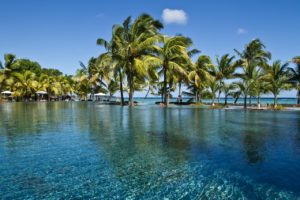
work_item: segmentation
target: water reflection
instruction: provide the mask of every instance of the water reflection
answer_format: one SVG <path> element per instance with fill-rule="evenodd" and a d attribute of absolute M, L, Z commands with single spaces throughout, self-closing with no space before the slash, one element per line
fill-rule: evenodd
<path fill-rule="evenodd" d="M 15 166 L 12 170 L 4 165 L 0 166 L 0 177 L 6 179 L 10 174 L 22 174 L 14 179 L 21 183 L 29 181 L 43 186 L 51 180 L 55 181 L 59 180 L 55 188 L 60 188 L 68 181 L 72 182 L 72 177 L 85 182 L 79 186 L 74 183 L 70 187 L 92 188 L 98 194 L 102 193 L 107 199 L 113 194 L 120 197 L 142 198 L 161 192 L 160 197 L 174 194 L 173 198 L 182 198 L 182 193 L 188 190 L 189 197 L 214 198 L 209 195 L 227 195 L 233 185 L 240 185 L 233 194 L 251 197 L 250 193 L 257 192 L 255 188 L 262 188 L 254 184 L 269 184 L 265 188 L 263 193 L 273 187 L 274 194 L 284 190 L 300 193 L 300 181 L 294 177 L 300 177 L 300 135 L 300 114 L 296 112 L 253 112 L 201 109 L 192 107 L 177 107 L 163 108 L 156 106 L 143 106 L 131 108 L 116 106 L 105 106 L 87 102 L 59 103 L 13 103 L 0 105 L 0 156 L 0 161 Z M 33 176 L 29 170 L 36 171 L 38 175 Z M 27 163 L 28 168 L 22 167 L 23 163 Z M 48 177 L 47 181 L 40 177 Z M 22 178 L 26 173 L 28 178 Z"/>

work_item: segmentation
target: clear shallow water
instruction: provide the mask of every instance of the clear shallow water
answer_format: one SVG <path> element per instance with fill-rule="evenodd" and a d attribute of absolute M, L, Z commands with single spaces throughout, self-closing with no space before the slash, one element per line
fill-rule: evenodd
<path fill-rule="evenodd" d="M 236 199 L 240 198 L 251 199 L 296 199 L 300 197 L 300 112 L 291 112 L 220 110 L 201 109 L 193 107 L 179 107 L 161 108 L 157 106 L 139 106 L 132 108 L 116 106 L 105 106 L 89 102 L 62 102 L 58 103 L 12 103 L 0 104 L 0 198 L 5 199 L 77 198 L 116 199 L 200 199 Z"/>

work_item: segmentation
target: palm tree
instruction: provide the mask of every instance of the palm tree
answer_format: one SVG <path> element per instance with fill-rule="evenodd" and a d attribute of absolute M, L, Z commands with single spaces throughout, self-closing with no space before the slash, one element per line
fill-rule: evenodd
<path fill-rule="evenodd" d="M 238 63 L 236 62 L 234 62 L 234 56 L 230 56 L 229 54 L 225 54 L 219 59 L 217 56 L 216 74 L 214 74 L 217 80 L 219 85 L 222 86 L 224 85 L 224 80 L 232 78 L 233 74 Z M 221 88 L 220 89 L 218 92 L 218 103 L 220 103 L 220 96 L 222 91 Z"/>
<path fill-rule="evenodd" d="M 289 63 L 280 64 L 282 63 L 278 60 L 271 65 L 267 65 L 266 68 L 266 75 L 265 80 L 267 84 L 268 82 L 268 87 L 269 91 L 271 91 L 274 96 L 274 107 L 276 110 L 277 106 L 277 102 L 278 96 L 279 94 L 282 90 L 291 88 L 291 84 L 288 82 L 289 80 L 287 69 Z"/>
<path fill-rule="evenodd" d="M 13 54 L 5 54 L 4 57 L 4 62 L 5 60 L 4 65 L 4 67 L 1 62 L 1 68 L 6 69 L 4 68 L 8 69 L 12 69 L 12 67 L 16 61 L 16 56 Z"/>
<path fill-rule="evenodd" d="M 74 87 L 73 89 L 72 82 L 67 78 L 69 77 L 63 76 L 59 76 L 58 79 L 58 81 L 60 85 L 60 90 L 61 94 L 65 97 L 70 94 L 71 94 L 71 96 L 74 91 Z"/>
<path fill-rule="evenodd" d="M 11 84 L 13 81 L 13 80 L 11 75 L 13 71 L 13 66 L 16 62 L 16 56 L 12 54 L 5 54 L 4 57 L 4 64 L 0 63 L 0 90 L 5 87 L 11 85 Z"/>
<path fill-rule="evenodd" d="M 95 61 L 95 63 L 91 66 L 93 66 L 91 70 L 92 74 L 90 81 L 94 86 L 100 88 L 98 89 L 102 90 L 106 87 L 107 87 L 106 83 L 108 83 L 110 81 L 112 73 L 112 69 L 111 64 L 112 63 L 111 58 L 108 54 L 101 54 Z"/>
<path fill-rule="evenodd" d="M 296 67 L 294 68 L 290 67 L 288 68 L 290 75 L 290 80 L 288 81 L 290 81 L 295 84 L 295 85 L 297 89 L 297 104 L 300 104 L 300 56 L 296 57 L 295 56 L 292 60 L 292 62 L 296 64 Z"/>
<path fill-rule="evenodd" d="M 113 76 L 117 77 L 118 75 L 119 83 L 119 87 L 121 98 L 121 106 L 125 105 L 123 90 L 124 92 L 123 85 L 123 81 L 125 73 L 124 72 L 124 67 L 126 63 L 125 60 L 125 54 L 124 50 L 126 47 L 126 43 L 123 42 L 124 33 L 129 27 L 130 21 L 131 23 L 131 19 L 129 16 L 123 23 L 123 25 L 114 25 L 112 31 L 112 37 L 110 41 L 108 41 L 102 38 L 98 38 L 97 41 L 97 45 L 103 46 L 104 47 L 106 51 L 105 53 L 100 55 L 99 57 L 104 56 L 106 57 L 106 61 L 110 61 L 112 63 L 108 64 L 113 72 Z"/>
<path fill-rule="evenodd" d="M 185 94 L 189 96 L 193 96 L 195 98 L 195 102 L 199 102 L 202 103 L 202 101 L 203 93 L 205 89 L 207 86 L 207 82 L 202 82 L 202 81 L 196 84 L 196 82 L 192 81 L 190 81 L 187 87 L 188 90 L 190 90 L 190 93 L 185 92 Z"/>
<path fill-rule="evenodd" d="M 215 97 L 216 93 L 220 88 L 220 87 L 219 83 L 218 83 L 216 78 L 212 76 L 210 76 L 207 82 L 208 87 L 210 90 L 212 98 L 212 104 L 213 108 L 215 105 L 214 100 L 215 102 Z"/>
<path fill-rule="evenodd" d="M 159 67 L 160 69 L 159 74 L 163 74 L 163 82 L 164 104 L 168 107 L 169 101 L 170 90 L 173 86 L 176 81 L 181 82 L 185 79 L 187 79 L 187 72 L 186 68 L 189 63 L 190 65 L 190 58 L 187 49 L 192 45 L 192 41 L 188 38 L 181 36 L 167 37 L 169 36 L 162 36 L 162 47 L 156 46 L 156 50 L 158 54 L 158 57 L 147 57 L 144 62 L 149 66 L 154 67 Z"/>
<path fill-rule="evenodd" d="M 74 77 L 73 77 L 76 84 L 75 85 L 75 89 L 77 94 L 84 100 L 88 99 L 87 98 L 88 93 L 92 92 L 91 91 L 91 87 L 88 74 L 86 74 L 86 72 L 84 70 L 80 69 L 81 70 L 77 70 L 77 71 Z"/>
<path fill-rule="evenodd" d="M 253 82 L 252 86 L 249 93 L 252 95 L 250 95 L 250 99 L 251 101 L 251 96 L 256 96 L 257 100 L 257 106 L 260 107 L 260 98 L 262 93 L 265 94 L 269 92 L 268 89 L 267 84 L 265 80 L 266 73 L 264 69 L 262 68 L 260 68 L 255 71 L 254 71 L 252 76 Z"/>
<path fill-rule="evenodd" d="M 190 81 L 194 84 L 195 88 L 195 93 L 196 103 L 198 100 L 198 98 L 201 102 L 201 94 L 204 89 L 205 89 L 207 81 L 210 77 L 214 67 L 211 60 L 209 56 L 204 55 L 200 55 L 202 56 L 199 56 L 195 64 L 193 65 L 191 70 L 188 76 Z"/>
<path fill-rule="evenodd" d="M 102 85 L 100 84 L 99 86 L 99 80 L 97 74 L 94 76 L 93 76 L 96 69 L 96 65 L 97 59 L 93 57 L 92 56 L 89 60 L 87 65 L 85 65 L 81 62 L 79 62 L 81 69 L 78 70 L 73 78 L 75 80 L 76 84 L 76 88 L 77 92 L 81 97 L 81 98 L 85 100 L 87 99 L 87 95 L 90 93 L 94 94 L 98 88 L 102 89 L 101 88 Z"/>
<path fill-rule="evenodd" d="M 146 77 L 147 73 L 147 66 L 145 66 L 143 60 L 145 57 L 149 57 L 153 56 L 154 47 L 157 42 L 159 42 L 159 38 L 158 31 L 164 26 L 158 21 L 153 19 L 150 15 L 142 14 L 135 21 L 131 23 L 131 17 L 127 18 L 123 25 L 122 32 L 116 37 L 119 37 L 120 56 L 124 62 L 123 69 L 127 77 L 128 86 L 129 92 L 129 105 L 132 106 L 134 105 L 133 97 L 134 93 L 134 86 L 136 81 L 140 81 Z"/>
<path fill-rule="evenodd" d="M 248 94 L 249 83 L 248 85 L 247 82 L 241 81 L 238 82 L 234 82 L 233 84 L 234 84 L 237 89 L 238 87 L 238 91 L 237 91 L 233 93 L 233 98 L 234 96 L 235 100 L 234 104 L 236 104 L 236 103 L 240 97 L 242 95 L 244 98 L 244 108 L 246 108 L 246 97 Z"/>
<path fill-rule="evenodd" d="M 144 99 L 147 99 L 148 96 L 151 91 L 151 94 L 155 94 L 155 90 L 159 89 L 158 88 L 159 80 L 158 74 L 156 73 L 155 72 L 155 70 L 153 70 L 154 72 L 152 73 L 155 73 L 155 75 L 151 76 L 150 77 L 148 80 L 147 85 L 148 85 L 148 89 L 145 91 L 147 91 L 145 96 Z M 157 76 L 157 78 L 151 78 L 152 77 L 154 76 Z"/>
<path fill-rule="evenodd" d="M 112 79 L 112 81 L 111 79 L 107 86 L 107 89 L 109 93 L 109 102 L 113 96 L 119 89 L 119 87 L 118 80 L 116 80 Z"/>
<path fill-rule="evenodd" d="M 232 95 L 233 90 L 237 89 L 236 88 L 236 85 L 234 84 L 229 84 L 223 83 L 221 87 L 222 91 L 223 89 L 225 100 L 225 105 L 226 107 L 227 103 L 228 96 Z"/>
<path fill-rule="evenodd" d="M 62 87 L 62 82 L 59 77 L 50 76 L 46 74 L 42 74 L 40 77 L 39 82 L 39 89 L 41 90 L 45 90 L 47 92 L 48 96 L 48 101 L 50 101 L 50 96 L 52 95 L 56 95 L 63 94 Z"/>
<path fill-rule="evenodd" d="M 26 102 L 29 99 L 36 89 L 37 85 L 38 87 L 38 82 L 35 80 L 36 76 L 35 74 L 29 71 L 25 71 L 25 73 L 21 73 L 15 72 L 11 75 L 15 78 L 15 87 L 19 89 L 18 90 L 22 91 L 22 96 L 25 97 Z"/>
<path fill-rule="evenodd" d="M 230 93 L 230 97 L 231 95 L 235 100 L 234 99 L 234 103 L 235 105 L 240 97 L 241 93 L 241 91 L 233 91 Z M 238 86 L 238 84 L 234 83 L 232 83 L 233 85 Z"/>
<path fill-rule="evenodd" d="M 49 95 L 53 94 L 56 95 L 64 95 L 73 88 L 72 85 L 71 78 L 63 75 L 59 70 L 53 69 L 49 69 L 41 68 L 40 64 L 36 62 L 32 61 L 28 59 L 17 59 L 15 55 L 11 54 L 5 54 L 4 57 L 5 62 L 0 64 L 0 89 L 6 88 L 14 92 L 13 96 L 17 97 L 17 101 L 20 97 L 26 101 L 35 95 L 36 90 L 46 90 Z"/>
<path fill-rule="evenodd" d="M 245 46 L 245 49 L 241 52 L 238 51 L 234 49 L 234 50 L 238 55 L 240 58 L 237 62 L 239 67 L 243 69 L 243 73 L 236 73 L 235 76 L 242 79 L 242 83 L 244 83 L 244 92 L 243 90 L 244 96 L 244 108 L 247 108 L 247 97 L 249 94 L 251 88 L 254 84 L 253 83 L 253 76 L 258 67 L 264 66 L 266 62 L 271 58 L 271 54 L 269 52 L 265 51 L 265 47 L 263 43 L 258 39 L 255 39 Z"/>
<path fill-rule="evenodd" d="M 188 86 L 189 84 L 189 80 L 188 75 L 189 73 L 192 69 L 192 65 L 193 65 L 192 61 L 189 60 L 186 66 L 184 66 L 184 70 L 185 69 L 187 73 L 187 77 L 184 73 L 184 75 L 179 75 L 177 78 L 178 85 L 179 91 L 178 93 L 180 98 L 182 98 L 182 92 L 180 91 L 182 91 L 181 87 L 182 89 L 182 84 L 184 84 Z M 197 54 L 201 52 L 197 49 L 193 49 L 191 51 L 190 49 L 187 53 L 189 56 L 191 60 L 192 56 L 196 55 Z"/>
<path fill-rule="evenodd" d="M 91 57 L 89 60 L 87 65 L 84 65 L 83 62 L 80 61 L 79 63 L 81 67 L 80 71 L 81 69 L 82 74 L 84 74 L 88 82 L 88 87 L 90 87 L 89 91 L 94 95 L 94 94 L 99 87 L 101 89 L 103 85 L 105 86 L 105 85 L 102 81 L 99 74 L 96 64 L 97 64 L 97 58 Z"/>
<path fill-rule="evenodd" d="M 39 83 L 38 88 L 39 90 L 43 90 L 47 92 L 48 97 L 48 101 L 50 101 L 50 90 L 52 86 L 52 81 L 50 79 L 51 76 L 49 76 L 46 74 L 42 74 L 39 78 L 38 85 Z"/>

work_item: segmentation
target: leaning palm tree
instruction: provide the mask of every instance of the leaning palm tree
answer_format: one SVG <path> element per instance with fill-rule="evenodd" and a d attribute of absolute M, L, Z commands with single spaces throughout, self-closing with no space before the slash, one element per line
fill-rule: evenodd
<path fill-rule="evenodd" d="M 228 96 L 232 95 L 232 91 L 233 93 L 236 88 L 236 85 L 235 84 L 231 84 L 223 83 L 221 87 L 222 91 L 223 89 L 225 101 L 225 105 L 226 107 L 227 103 Z"/>
<path fill-rule="evenodd" d="M 248 85 L 247 82 L 243 81 L 238 81 L 240 82 L 233 82 L 234 87 L 238 88 L 236 89 L 238 90 L 234 92 L 233 91 L 231 95 L 235 98 L 234 104 L 236 104 L 241 95 L 244 97 L 244 109 L 246 109 L 246 98 L 245 98 L 248 94 L 249 83 Z"/>
<path fill-rule="evenodd" d="M 158 88 L 159 80 L 159 76 L 157 72 L 154 68 L 150 68 L 148 69 L 153 69 L 149 71 L 149 74 L 151 74 L 148 78 L 146 83 L 148 87 L 148 89 L 146 89 L 146 94 L 144 98 L 145 99 L 147 99 L 148 95 L 151 94 L 155 94 L 155 90 L 159 89 Z"/>
<path fill-rule="evenodd" d="M 101 90 L 103 87 L 107 87 L 106 83 L 107 83 L 110 81 L 112 73 L 112 69 L 111 62 L 112 64 L 111 57 L 107 54 L 101 54 L 97 59 L 97 60 L 91 70 L 92 74 L 90 81 L 94 86 L 98 86 Z"/>
<path fill-rule="evenodd" d="M 144 61 L 147 65 L 152 67 L 156 67 L 160 69 L 159 73 L 163 75 L 163 83 L 164 103 L 167 107 L 169 103 L 170 90 L 174 85 L 174 83 L 180 80 L 187 79 L 187 72 L 186 68 L 190 63 L 190 58 L 187 49 L 192 45 L 192 41 L 188 38 L 181 36 L 167 37 L 169 36 L 162 36 L 161 44 L 162 42 L 162 47 L 158 46 L 155 47 L 155 51 L 158 53 L 158 57 L 147 57 Z"/>
<path fill-rule="evenodd" d="M 236 73 L 236 77 L 241 78 L 244 85 L 245 90 L 244 91 L 244 108 L 247 108 L 247 97 L 250 93 L 251 87 L 253 87 L 253 76 L 258 67 L 264 66 L 271 57 L 271 54 L 265 50 L 265 46 L 264 45 L 259 39 L 255 39 L 245 46 L 245 49 L 241 52 L 238 51 L 234 49 L 234 50 L 238 55 L 241 58 L 236 62 L 238 62 L 238 66 L 242 69 L 243 73 Z"/>
<path fill-rule="evenodd" d="M 122 25 L 114 25 L 112 29 L 112 37 L 110 41 L 108 41 L 102 38 L 98 38 L 97 41 L 97 45 L 103 46 L 105 48 L 106 52 L 100 55 L 99 58 L 104 55 L 107 59 L 106 60 L 110 59 L 110 67 L 113 72 L 113 77 L 118 77 L 119 83 L 119 89 L 121 97 L 121 105 L 124 106 L 125 104 L 123 90 L 124 92 L 124 85 L 123 87 L 125 75 L 124 68 L 126 64 L 126 52 L 123 50 L 126 49 L 127 44 L 124 42 L 125 32 L 128 31 L 130 23 L 131 23 L 131 17 L 128 17 L 123 23 Z"/>
<path fill-rule="evenodd" d="M 103 83 L 102 82 L 101 83 L 98 76 L 96 64 L 97 62 L 97 58 L 91 57 L 89 60 L 87 65 L 84 65 L 83 62 L 80 61 L 79 63 L 81 67 L 80 71 L 81 71 L 82 75 L 83 73 L 86 79 L 87 77 L 88 84 L 90 88 L 90 92 L 91 92 L 93 96 L 97 89 L 97 87 L 101 87 Z M 100 84 L 99 83 L 100 81 Z"/>
<path fill-rule="evenodd" d="M 296 57 L 295 56 L 292 60 L 292 62 L 296 64 L 296 67 L 294 68 L 290 67 L 288 68 L 289 72 L 290 80 L 288 81 L 290 81 L 296 86 L 297 92 L 297 104 L 300 104 L 300 56 Z"/>
<path fill-rule="evenodd" d="M 268 82 L 268 87 L 269 91 L 271 91 L 274 96 L 274 107 L 276 110 L 277 106 L 278 96 L 281 91 L 286 89 L 290 89 L 291 88 L 291 84 L 287 81 L 289 81 L 289 79 L 287 71 L 288 63 L 280 64 L 282 63 L 278 60 L 271 65 L 267 65 L 266 68 L 266 73 L 265 80 L 267 84 Z"/>

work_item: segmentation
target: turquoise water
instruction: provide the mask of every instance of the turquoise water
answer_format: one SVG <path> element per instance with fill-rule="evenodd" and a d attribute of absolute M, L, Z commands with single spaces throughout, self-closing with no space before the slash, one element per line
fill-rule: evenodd
<path fill-rule="evenodd" d="M 66 102 L 44 103 L 0 103 L 0 195 L 1 199 L 104 199 L 241 199 L 300 199 L 300 112 L 249 111 L 237 110 L 215 110 L 190 107 L 178 107 L 162 108 L 158 106 L 139 106 L 132 108 L 116 106 L 106 106 L 91 102 Z"/>

